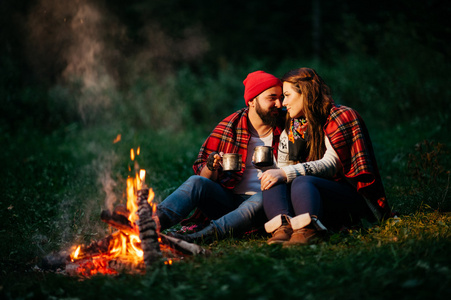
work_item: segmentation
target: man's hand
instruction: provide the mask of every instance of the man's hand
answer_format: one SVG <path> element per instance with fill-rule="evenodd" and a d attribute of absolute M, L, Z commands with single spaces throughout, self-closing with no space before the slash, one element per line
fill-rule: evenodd
<path fill-rule="evenodd" d="M 212 152 L 207 159 L 207 163 L 206 164 L 207 168 L 211 171 L 215 171 L 219 169 L 220 166 L 221 168 L 222 157 L 223 153 L 213 152 Z"/>
<path fill-rule="evenodd" d="M 260 178 L 261 184 L 261 190 L 267 190 L 276 184 L 280 182 L 283 182 L 287 180 L 287 177 L 285 173 L 282 169 L 270 169 L 261 174 Z"/>

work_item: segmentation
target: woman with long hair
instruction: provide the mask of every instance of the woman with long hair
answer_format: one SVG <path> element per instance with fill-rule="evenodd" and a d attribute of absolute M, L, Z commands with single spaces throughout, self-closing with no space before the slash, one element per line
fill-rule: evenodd
<path fill-rule="evenodd" d="M 287 119 L 285 131 L 281 136 L 279 145 L 278 164 L 279 168 L 265 171 L 260 178 L 263 192 L 263 203 L 265 212 L 269 220 L 265 225 L 266 231 L 273 234 L 267 244 L 309 244 L 322 241 L 328 237 L 328 229 L 336 230 L 357 224 L 364 218 L 370 222 L 379 221 L 390 215 L 391 211 L 387 201 L 375 158 L 371 141 L 364 121 L 356 111 L 349 107 L 336 105 L 331 96 L 330 89 L 314 69 L 300 68 L 289 71 L 282 77 L 284 98 L 283 105 L 287 110 Z"/>

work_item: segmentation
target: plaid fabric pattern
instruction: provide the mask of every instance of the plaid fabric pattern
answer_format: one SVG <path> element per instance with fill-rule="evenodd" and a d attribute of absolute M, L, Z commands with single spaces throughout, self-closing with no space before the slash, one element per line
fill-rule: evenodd
<path fill-rule="evenodd" d="M 346 178 L 347 178 L 356 185 L 358 191 L 374 205 L 378 208 L 382 215 L 390 215 L 390 209 L 386 197 L 385 192 L 378 169 L 372 145 L 366 125 L 360 115 L 354 110 L 345 106 L 333 106 L 329 118 L 324 127 L 325 133 L 327 135 L 343 166 L 343 172 Z"/>
<path fill-rule="evenodd" d="M 240 172 L 225 172 L 219 171 L 218 182 L 224 187 L 232 190 L 241 179 L 244 172 L 246 159 L 248 152 L 248 143 L 250 139 L 250 134 L 248 128 L 248 118 L 249 108 L 247 107 L 232 114 L 220 122 L 214 129 L 202 146 L 193 167 L 194 173 L 198 175 L 206 164 L 207 157 L 213 152 L 236 153 L 242 154 L 242 167 Z M 280 135 L 283 129 L 279 126 L 273 129 L 273 143 L 274 153 L 277 159 L 277 152 Z"/>

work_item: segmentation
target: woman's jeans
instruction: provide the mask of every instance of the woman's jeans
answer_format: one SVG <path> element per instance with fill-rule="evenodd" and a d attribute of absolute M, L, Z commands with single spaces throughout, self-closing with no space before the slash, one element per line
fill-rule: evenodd
<path fill-rule="evenodd" d="M 219 184 L 211 180 L 194 174 L 175 191 L 157 206 L 157 214 L 160 219 L 164 218 L 168 221 L 163 224 L 161 230 L 166 229 L 178 223 L 187 217 L 193 209 L 199 208 L 205 216 L 210 219 L 213 226 L 215 226 L 218 233 L 223 235 L 232 232 L 240 232 L 251 229 L 259 220 L 261 225 L 265 222 L 265 218 L 263 210 L 262 195 L 260 192 L 252 196 L 246 195 L 238 195 L 229 190 L 224 188 Z"/>
<path fill-rule="evenodd" d="M 292 217 L 306 213 L 317 216 L 326 227 L 338 229 L 343 226 L 350 226 L 360 221 L 361 218 L 370 216 L 371 212 L 362 196 L 357 192 L 355 188 L 348 184 L 343 182 L 338 182 L 313 176 L 299 176 L 293 180 L 290 184 L 279 184 L 263 192 L 263 203 L 265 214 L 269 220 L 280 214 L 288 215 Z"/>

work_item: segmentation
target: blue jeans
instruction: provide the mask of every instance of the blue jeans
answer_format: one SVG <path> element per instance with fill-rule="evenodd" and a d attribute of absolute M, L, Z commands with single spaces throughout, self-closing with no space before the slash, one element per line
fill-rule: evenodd
<path fill-rule="evenodd" d="M 313 176 L 299 176 L 293 180 L 290 184 L 279 184 L 263 192 L 263 203 L 265 214 L 269 220 L 280 214 L 284 214 L 292 217 L 309 212 L 312 215 L 316 215 L 326 227 L 338 229 L 343 226 L 350 226 L 359 222 L 361 218 L 366 218 L 372 222 L 374 218 L 364 199 L 355 188 L 345 182 L 339 182 Z"/>
<path fill-rule="evenodd" d="M 162 225 L 161 231 L 178 223 L 187 217 L 193 209 L 198 208 L 211 220 L 211 224 L 216 227 L 218 234 L 224 235 L 231 232 L 242 232 L 251 228 L 256 225 L 262 225 L 265 221 L 262 200 L 262 193 L 258 193 L 253 196 L 233 194 L 233 192 L 224 188 L 219 184 L 211 180 L 197 175 L 193 175 L 187 180 L 175 191 L 157 206 L 157 213 L 160 218 L 165 218 L 169 219 L 166 225 Z"/>

